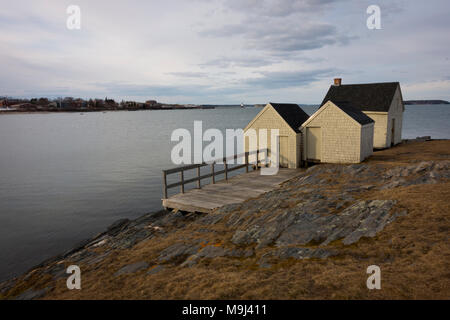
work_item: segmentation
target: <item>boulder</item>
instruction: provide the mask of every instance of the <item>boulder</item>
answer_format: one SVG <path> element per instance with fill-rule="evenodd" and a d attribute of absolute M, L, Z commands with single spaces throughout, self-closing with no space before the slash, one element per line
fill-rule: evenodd
<path fill-rule="evenodd" d="M 320 258 L 321 259 L 327 258 L 336 254 L 335 252 L 321 248 L 313 249 L 315 248 L 292 247 L 286 248 L 281 248 L 268 253 L 272 256 L 283 259 L 291 258 L 298 259 Z"/>
<path fill-rule="evenodd" d="M 38 290 L 29 289 L 19 295 L 14 299 L 16 300 L 29 300 L 38 299 L 44 296 L 50 289 L 51 288 L 48 287 Z"/>
<path fill-rule="evenodd" d="M 146 273 L 149 275 L 151 275 L 156 274 L 163 270 L 164 270 L 164 266 L 160 265 L 157 265 L 155 266 Z"/>
<path fill-rule="evenodd" d="M 177 260 L 179 259 L 186 260 L 182 258 L 195 254 L 199 250 L 199 246 L 197 245 L 191 244 L 177 243 L 163 250 L 160 254 L 158 258 L 159 262 L 169 262 L 173 260 Z"/>
<path fill-rule="evenodd" d="M 197 254 L 198 257 L 210 258 L 221 257 L 226 255 L 227 254 L 227 250 L 222 247 L 212 245 L 208 245 L 199 251 Z"/>
<path fill-rule="evenodd" d="M 146 269 L 150 266 L 149 265 L 148 263 L 144 261 L 140 261 L 132 264 L 127 265 L 118 270 L 118 271 L 113 275 L 118 276 L 126 274 L 131 274 L 137 272 L 141 270 Z"/>
<path fill-rule="evenodd" d="M 110 225 L 107 229 L 107 234 L 112 235 L 114 235 L 123 230 L 130 222 L 130 220 L 128 219 L 119 219 Z"/>

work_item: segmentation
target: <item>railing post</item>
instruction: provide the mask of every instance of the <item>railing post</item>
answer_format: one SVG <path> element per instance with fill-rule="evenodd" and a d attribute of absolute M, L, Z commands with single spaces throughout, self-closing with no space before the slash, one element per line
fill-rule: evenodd
<path fill-rule="evenodd" d="M 167 176 L 165 171 L 163 171 L 163 193 L 164 199 L 167 199 Z"/>
<path fill-rule="evenodd" d="M 250 172 L 249 171 L 249 167 L 248 169 L 249 161 L 249 153 L 247 152 L 245 152 L 245 157 L 246 173 Z"/>
<path fill-rule="evenodd" d="M 201 189 L 201 185 L 200 174 L 200 167 L 201 166 L 197 167 L 197 178 L 198 176 L 197 186 L 200 190 Z"/>
<path fill-rule="evenodd" d="M 214 165 L 214 161 L 211 165 L 212 175 L 212 183 L 215 184 L 215 176 Z"/>
<path fill-rule="evenodd" d="M 180 171 L 181 179 L 181 192 L 184 193 L 184 170 L 182 170 Z"/>
<path fill-rule="evenodd" d="M 257 149 L 256 152 L 256 157 L 255 170 L 259 169 L 258 168 L 259 158 L 258 160 L 259 156 L 259 149 Z"/>
<path fill-rule="evenodd" d="M 225 176 L 225 180 L 228 180 L 228 165 L 226 159 L 224 159 L 224 166 Z"/>

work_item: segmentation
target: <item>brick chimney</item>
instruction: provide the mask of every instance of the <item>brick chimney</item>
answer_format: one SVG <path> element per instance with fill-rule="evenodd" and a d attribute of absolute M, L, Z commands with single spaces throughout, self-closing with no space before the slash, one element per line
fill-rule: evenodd
<path fill-rule="evenodd" d="M 334 86 L 340 86 L 342 81 L 342 79 L 340 78 L 334 78 Z"/>

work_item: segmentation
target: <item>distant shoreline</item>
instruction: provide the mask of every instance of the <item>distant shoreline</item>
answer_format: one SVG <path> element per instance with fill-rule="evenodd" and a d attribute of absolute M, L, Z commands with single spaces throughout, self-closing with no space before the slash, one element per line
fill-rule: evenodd
<path fill-rule="evenodd" d="M 15 109 L 5 110 L 0 110 L 0 114 L 38 114 L 61 113 L 85 113 L 100 112 L 104 113 L 109 112 L 134 111 L 153 111 L 176 110 L 208 110 L 220 108 L 243 108 L 240 106 L 236 105 L 204 105 L 197 107 L 179 107 L 157 108 L 133 109 L 104 109 L 94 110 L 90 109 L 84 110 L 83 109 L 77 110 L 66 110 L 62 109 L 54 110 L 19 110 Z M 253 105 L 245 105 L 244 109 L 245 108 L 253 108 Z"/>
<path fill-rule="evenodd" d="M 130 111 L 150 111 L 173 110 L 206 110 L 220 108 L 252 108 L 256 105 L 246 105 L 242 106 L 238 105 L 209 105 L 187 106 L 176 105 L 176 106 L 159 107 L 131 108 L 110 108 L 112 109 L 104 108 L 93 109 L 79 108 L 50 108 L 42 107 L 34 109 L 33 108 L 19 109 L 9 108 L 11 109 L 0 109 L 0 114 L 37 114 L 60 113 L 81 113 L 96 112 L 100 112 L 107 113 L 105 112 Z"/>
<path fill-rule="evenodd" d="M 407 100 L 403 102 L 406 105 L 429 105 L 446 104 L 450 104 L 450 102 L 443 100 Z"/>
<path fill-rule="evenodd" d="M 44 114 L 67 113 L 93 113 L 98 112 L 96 113 L 117 112 L 123 112 L 146 111 L 158 111 L 171 110 L 169 111 L 176 110 L 190 110 L 211 109 L 209 108 L 190 108 L 175 108 L 153 109 L 147 109 L 127 110 L 129 109 L 121 110 L 58 110 L 46 111 L 40 110 L 34 111 L 26 110 L 20 111 L 22 110 L 0 110 L 0 115 L 3 114 Z"/>

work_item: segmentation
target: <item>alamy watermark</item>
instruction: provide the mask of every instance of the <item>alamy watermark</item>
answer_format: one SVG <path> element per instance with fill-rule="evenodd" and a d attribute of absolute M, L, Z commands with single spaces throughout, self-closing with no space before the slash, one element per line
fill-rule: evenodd
<path fill-rule="evenodd" d="M 81 28 L 81 10 L 79 6 L 77 5 L 71 5 L 67 7 L 66 12 L 69 16 L 67 17 L 66 24 L 67 29 L 72 30 L 80 30 Z"/>
<path fill-rule="evenodd" d="M 370 15 L 367 19 L 366 24 L 368 29 L 372 30 L 377 29 L 381 29 L 381 10 L 379 6 L 377 5 L 371 5 L 367 8 L 366 13 Z"/>
<path fill-rule="evenodd" d="M 81 271 L 78 265 L 71 265 L 67 268 L 66 272 L 67 274 L 71 274 L 68 278 L 66 282 L 66 285 L 69 290 L 71 290 L 75 289 L 80 290 L 81 288 Z"/>
<path fill-rule="evenodd" d="M 245 154 L 244 149 L 249 151 L 248 160 L 249 164 L 257 165 L 262 163 L 261 170 L 261 175 L 273 175 L 278 173 L 279 163 L 279 129 L 270 129 L 270 145 L 268 145 L 269 138 L 267 129 L 259 129 L 258 132 L 254 129 L 250 128 L 244 132 L 242 129 L 226 129 L 224 138 L 222 131 L 214 128 L 209 128 L 203 132 L 203 121 L 194 121 L 193 136 L 189 130 L 184 128 L 178 128 L 171 133 L 171 142 L 179 142 L 172 148 L 171 155 L 171 160 L 174 165 L 182 165 L 209 163 L 223 164 L 223 158 L 227 158 L 227 164 L 235 164 L 234 156 L 237 155 L 236 164 L 245 164 Z M 208 143 L 204 148 L 203 146 L 204 141 Z"/>
<path fill-rule="evenodd" d="M 379 266 L 375 265 L 372 265 L 366 268 L 368 269 L 366 270 L 367 274 L 371 274 L 370 275 L 367 280 L 366 284 L 368 289 L 370 290 L 377 289 L 381 289 L 381 270 Z"/>

